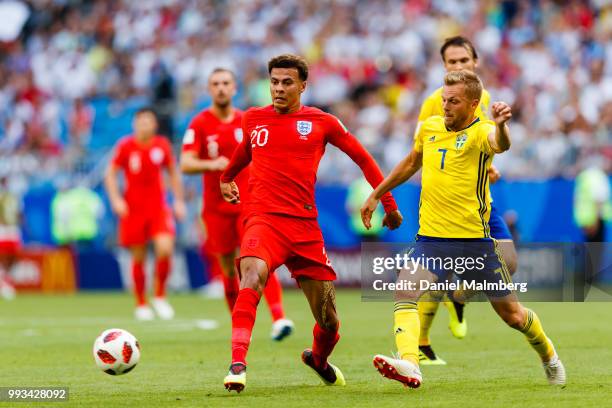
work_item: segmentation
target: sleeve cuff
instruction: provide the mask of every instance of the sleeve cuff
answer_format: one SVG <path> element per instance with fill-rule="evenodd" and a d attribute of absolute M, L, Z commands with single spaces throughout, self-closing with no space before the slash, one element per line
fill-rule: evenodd
<path fill-rule="evenodd" d="M 398 206 L 391 193 L 387 193 L 381 198 L 381 202 L 385 211 L 387 214 L 392 212 L 398 209 Z"/>
<path fill-rule="evenodd" d="M 224 183 L 228 183 L 232 181 L 233 181 L 233 177 L 231 177 L 224 172 L 224 173 L 221 174 L 220 181 Z"/>

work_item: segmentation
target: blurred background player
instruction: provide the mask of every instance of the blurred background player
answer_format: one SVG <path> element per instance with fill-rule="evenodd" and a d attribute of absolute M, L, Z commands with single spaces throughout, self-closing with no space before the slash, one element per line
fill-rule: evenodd
<path fill-rule="evenodd" d="M 243 205 L 233 205 L 224 200 L 219 187 L 219 182 L 222 171 L 226 168 L 232 154 L 243 138 L 241 125 L 243 113 L 232 106 L 232 98 L 237 91 L 234 73 L 228 69 L 216 68 L 210 75 L 208 82 L 208 91 L 212 99 L 212 106 L 195 116 L 185 134 L 183 141 L 183 150 L 180 161 L 182 171 L 188 174 L 203 173 L 204 193 L 203 218 L 207 233 L 207 249 L 215 255 L 222 270 L 225 296 L 231 313 L 235 304 L 239 289 L 239 279 L 235 272 L 235 262 L 244 220 L 242 213 Z M 272 317 L 273 323 L 271 337 L 279 342 L 293 331 L 293 322 L 285 317 L 282 301 L 282 288 L 275 274 L 270 274 L 264 292 Z M 246 195 L 249 172 L 245 169 L 235 180 Z"/>
<path fill-rule="evenodd" d="M 384 216 L 382 209 L 378 207 L 372 217 L 372 228 L 366 229 L 361 220 L 361 215 L 360 211 L 362 203 L 367 199 L 373 190 L 371 186 L 364 177 L 360 177 L 352 182 L 348 188 L 346 201 L 345 205 L 347 212 L 350 216 L 350 225 L 352 230 L 359 238 L 360 242 L 377 242 L 383 232 L 382 220 Z"/>
<path fill-rule="evenodd" d="M 577 225 L 581 228 L 586 243 L 585 247 L 591 265 L 586 267 L 586 284 L 591 284 L 600 278 L 599 274 L 604 271 L 605 252 L 610 250 L 606 245 L 601 243 L 606 242 L 606 221 L 612 218 L 612 208 L 610 182 L 604 169 L 606 165 L 605 159 L 597 154 L 593 154 L 585 160 L 583 170 L 577 175 L 574 193 L 574 218 Z"/>
<path fill-rule="evenodd" d="M 174 198 L 174 213 L 178 219 L 182 220 L 186 212 L 179 172 L 176 168 L 170 144 L 166 138 L 156 135 L 157 121 L 155 114 L 150 108 L 143 108 L 136 112 L 133 122 L 133 135 L 123 138 L 117 143 L 113 158 L 107 169 L 105 177 L 105 185 L 113 212 L 119 217 L 119 243 L 130 250 L 132 258 L 132 276 L 137 305 L 134 316 L 139 320 L 153 320 L 154 314 L 147 302 L 146 295 L 145 263 L 148 241 L 153 242 L 156 261 L 155 266 L 155 281 L 153 307 L 161 319 L 173 319 L 174 311 L 166 298 L 166 283 L 171 270 L 171 259 L 174 245 L 175 225 L 171 209 L 166 201 L 162 170 L 167 169 Z M 126 187 L 122 197 L 117 181 L 120 170 L 124 173 Z"/>
<path fill-rule="evenodd" d="M 360 167 L 369 183 L 375 187 L 383 178 L 382 172 L 372 157 L 337 118 L 318 109 L 301 105 L 301 97 L 306 87 L 309 67 L 303 58 L 295 55 L 285 54 L 271 59 L 268 64 L 270 87 L 273 104 L 262 108 L 251 108 L 244 114 L 242 128 L 246 138 L 236 150 L 229 165 L 221 177 L 221 191 L 227 201 L 238 204 L 241 200 L 240 191 L 235 179 L 248 165 L 250 174 L 245 229 L 241 242 L 239 268 L 241 274 L 240 289 L 232 315 L 232 358 L 229 372 L 224 381 L 225 389 L 241 392 L 246 384 L 246 357 L 251 340 L 251 335 L 261 294 L 270 275 L 280 265 L 285 264 L 305 294 L 316 322 L 313 331 L 313 347 L 302 352 L 302 361 L 312 369 L 326 385 L 346 385 L 340 370 L 327 361 L 339 339 L 339 322 L 336 310 L 334 282 L 336 275 L 327 256 L 317 216 L 314 193 L 317 169 L 327 143 L 333 144 L 345 153 Z M 382 199 L 386 213 L 383 223 L 393 230 L 401 225 L 402 217 L 392 196 L 388 194 Z"/>
<path fill-rule="evenodd" d="M 445 40 L 441 47 L 440 52 L 446 72 L 465 70 L 475 72 L 478 67 L 478 55 L 470 40 L 461 36 L 455 36 Z M 421 300 L 418 305 L 419 317 L 421 326 L 419 339 L 420 359 L 422 365 L 446 365 L 445 361 L 438 357 L 431 346 L 430 330 L 439 306 L 440 301 L 429 301 Z M 502 216 L 496 209 L 492 200 L 489 222 L 491 237 L 497 240 L 505 262 L 512 276 L 516 270 L 517 255 L 512 235 Z M 443 302 L 449 311 L 449 328 L 455 337 L 462 338 L 467 334 L 467 324 L 464 314 L 464 298 L 459 301 L 450 300 Z M 428 118 L 435 115 L 444 116 L 442 93 L 443 87 L 440 87 L 425 99 L 420 110 L 417 128 L 417 134 L 422 123 Z M 484 121 L 488 118 L 490 95 L 487 90 L 483 89 L 479 104 L 474 115 Z M 500 177 L 500 172 L 492 165 L 489 169 L 489 183 L 495 183 Z M 431 298 L 442 300 L 444 293 L 431 293 Z"/>
<path fill-rule="evenodd" d="M 372 214 L 382 196 L 406 181 L 422 168 L 422 186 L 419 210 L 419 227 L 414 252 L 423 258 L 450 257 L 485 258 L 484 267 L 464 272 L 460 277 L 477 282 L 512 282 L 509 272 L 498 251 L 496 240 L 491 238 L 488 222 L 491 202 L 488 181 L 488 170 L 495 154 L 503 153 L 510 148 L 510 136 L 507 122 L 512 116 L 511 108 L 503 101 L 492 104 L 493 121 L 480 119 L 475 112 L 480 103 L 482 83 L 473 71 L 463 70 L 446 73 L 442 94 L 445 117 L 433 116 L 423 122 L 415 135 L 413 151 L 393 169 L 389 175 L 375 190 L 361 208 L 365 227 L 369 227 Z M 411 388 L 418 388 L 422 381 L 418 343 L 420 326 L 416 303 L 425 290 L 397 290 L 394 314 L 394 329 L 398 358 L 376 355 L 373 363 L 382 376 L 398 381 Z M 511 327 L 522 332 L 531 346 L 539 354 L 548 382 L 552 385 L 564 385 L 566 380 L 565 370 L 550 339 L 546 335 L 536 313 L 522 305 L 510 289 L 484 290 L 497 314 Z M 423 280 L 443 282 L 455 271 L 435 267 L 426 269 L 421 266 L 414 270 L 404 269 L 399 272 L 398 280 Z"/>
<path fill-rule="evenodd" d="M 21 217 L 21 208 L 20 201 L 9 189 L 7 177 L 3 176 L 0 179 L 0 296 L 8 300 L 15 298 L 15 291 L 10 278 L 10 272 L 17 258 L 21 245 L 21 235 L 19 226 Z"/>

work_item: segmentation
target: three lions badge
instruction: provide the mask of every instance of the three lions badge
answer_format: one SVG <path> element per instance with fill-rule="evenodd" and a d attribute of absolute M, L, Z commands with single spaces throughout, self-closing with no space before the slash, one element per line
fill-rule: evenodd
<path fill-rule="evenodd" d="M 307 140 L 307 135 L 309 135 L 312 131 L 312 122 L 310 121 L 297 121 L 297 130 L 300 135 L 300 139 L 303 140 Z"/>

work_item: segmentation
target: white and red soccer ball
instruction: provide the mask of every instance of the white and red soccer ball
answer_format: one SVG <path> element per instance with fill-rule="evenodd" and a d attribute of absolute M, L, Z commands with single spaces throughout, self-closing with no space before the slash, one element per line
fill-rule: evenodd
<path fill-rule="evenodd" d="M 114 328 L 103 331 L 100 335 L 94 342 L 93 351 L 94 358 L 98 367 L 107 374 L 114 375 L 126 374 L 132 370 L 140 360 L 140 346 L 136 338 L 126 330 Z"/>

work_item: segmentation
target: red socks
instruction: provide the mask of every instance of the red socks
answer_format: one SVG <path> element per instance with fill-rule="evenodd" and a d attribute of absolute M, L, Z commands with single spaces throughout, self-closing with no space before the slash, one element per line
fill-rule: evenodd
<path fill-rule="evenodd" d="M 333 350 L 340 337 L 338 333 L 338 327 L 333 331 L 329 331 L 322 329 L 316 322 L 313 331 L 313 343 L 312 350 L 315 364 L 320 367 L 324 367 L 327 363 L 327 359 Z"/>
<path fill-rule="evenodd" d="M 133 261 L 132 266 L 132 273 L 133 287 L 136 298 L 137 303 L 138 307 L 146 304 L 145 291 L 145 275 L 143 262 Z"/>
<path fill-rule="evenodd" d="M 282 304 L 282 288 L 278 279 L 275 273 L 270 273 L 265 287 L 263 293 L 266 300 L 267 301 L 272 318 L 273 321 L 276 321 L 285 317 L 284 310 Z"/>
<path fill-rule="evenodd" d="M 166 291 L 166 283 L 169 276 L 170 270 L 170 258 L 164 258 L 162 259 L 158 259 L 156 263 L 156 278 L 155 297 L 165 297 Z"/>
<path fill-rule="evenodd" d="M 260 295 L 254 290 L 250 288 L 244 288 L 239 291 L 232 313 L 232 363 L 240 362 L 246 364 L 246 356 L 249 347 L 253 327 L 255 322 L 257 306 L 260 300 Z"/>
<path fill-rule="evenodd" d="M 132 272 L 133 286 L 138 306 L 146 305 L 147 302 L 145 293 L 146 289 L 146 278 L 144 266 L 144 262 L 132 261 Z M 154 293 L 155 297 L 165 297 L 166 293 L 166 283 L 170 273 L 170 259 L 167 258 L 156 260 L 156 270 L 155 289 Z"/>
<path fill-rule="evenodd" d="M 228 277 L 224 275 L 222 275 L 223 282 L 226 301 L 228 305 L 231 314 L 233 310 L 238 296 L 239 290 L 239 281 L 237 276 Z"/>

